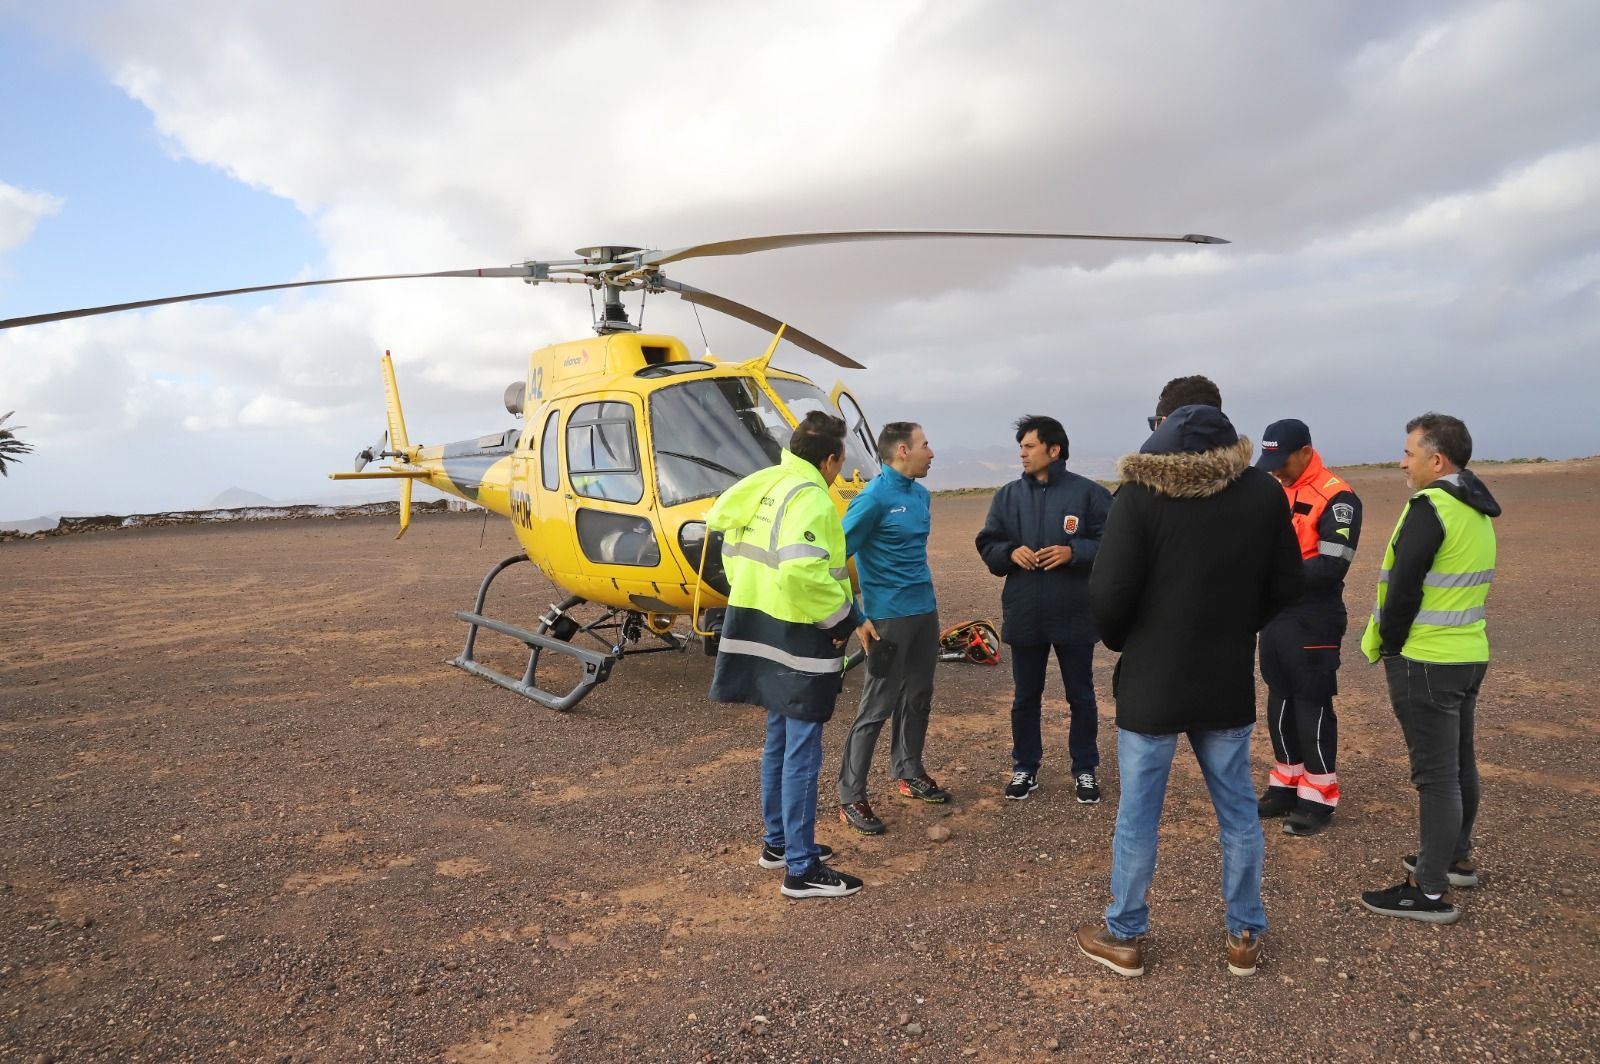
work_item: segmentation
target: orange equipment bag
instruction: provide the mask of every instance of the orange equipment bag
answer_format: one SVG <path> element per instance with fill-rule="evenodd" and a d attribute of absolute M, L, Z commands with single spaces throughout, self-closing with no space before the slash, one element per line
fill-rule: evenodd
<path fill-rule="evenodd" d="M 1001 663 L 1000 637 L 992 623 L 985 620 L 964 623 L 948 629 L 941 634 L 941 661 L 961 661 L 993 666 Z"/>

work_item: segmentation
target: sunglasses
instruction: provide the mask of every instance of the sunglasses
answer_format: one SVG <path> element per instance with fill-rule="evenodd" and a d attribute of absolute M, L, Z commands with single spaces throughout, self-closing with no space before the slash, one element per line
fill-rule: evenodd
<path fill-rule="evenodd" d="M 1151 415 L 1147 417 L 1147 421 L 1150 431 L 1154 432 L 1167 417 L 1164 415 Z"/>

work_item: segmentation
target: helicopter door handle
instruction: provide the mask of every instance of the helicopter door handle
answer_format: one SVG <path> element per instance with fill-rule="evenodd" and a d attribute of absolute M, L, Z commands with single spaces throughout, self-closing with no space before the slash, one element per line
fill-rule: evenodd
<path fill-rule="evenodd" d="M 570 501 L 574 499 L 574 495 L 571 492 L 563 494 L 565 499 Z"/>

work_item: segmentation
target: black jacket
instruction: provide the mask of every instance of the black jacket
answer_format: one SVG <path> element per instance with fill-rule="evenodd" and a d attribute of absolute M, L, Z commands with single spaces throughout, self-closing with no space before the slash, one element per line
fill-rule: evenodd
<path fill-rule="evenodd" d="M 1118 727 L 1149 734 L 1241 727 L 1256 720 L 1255 649 L 1258 630 L 1301 591 L 1302 564 L 1283 489 L 1273 477 L 1250 466 L 1252 447 L 1216 408 L 1193 406 L 1176 410 L 1140 454 L 1125 456 L 1117 465 L 1122 479 L 1091 578 L 1092 611 L 1106 647 L 1123 653 L 1112 679 Z"/>
<path fill-rule="evenodd" d="M 1050 465 L 1044 483 L 1027 473 L 1000 488 L 994 495 L 985 525 L 976 538 L 976 546 L 990 572 L 1004 577 L 1002 640 L 1011 645 L 1031 645 L 1096 642 L 1098 638 L 1089 609 L 1088 584 L 1111 503 L 1110 493 L 1097 482 L 1068 471 L 1063 460 Z M 1014 548 L 1025 545 L 1036 550 L 1045 546 L 1070 545 L 1074 555 L 1066 565 L 1050 570 L 1023 570 L 1010 559 Z"/>
<path fill-rule="evenodd" d="M 1380 656 L 1397 655 L 1409 637 L 1411 626 L 1421 606 L 1423 582 L 1444 539 L 1444 528 L 1432 503 L 1426 494 L 1419 493 L 1413 496 L 1402 523 L 1392 538 L 1394 557 L 1390 571 L 1382 618 L 1379 624 Z M 1444 490 L 1458 500 L 1492 518 L 1501 516 L 1501 508 L 1488 489 L 1469 469 L 1463 469 L 1437 480 L 1428 486 Z"/>

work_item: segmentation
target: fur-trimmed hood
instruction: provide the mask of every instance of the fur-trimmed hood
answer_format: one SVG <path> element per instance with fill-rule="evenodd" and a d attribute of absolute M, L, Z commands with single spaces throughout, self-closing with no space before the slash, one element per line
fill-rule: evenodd
<path fill-rule="evenodd" d="M 1135 453 L 1124 456 L 1116 463 L 1120 480 L 1142 485 L 1160 494 L 1176 498 L 1203 498 L 1218 494 L 1239 478 L 1251 463 L 1253 444 L 1249 438 L 1240 436 L 1234 444 L 1196 453 Z"/>

